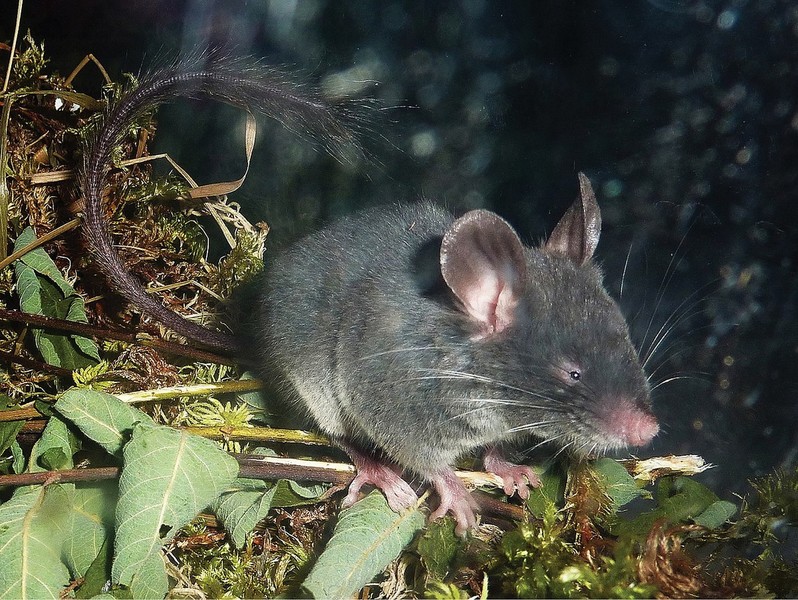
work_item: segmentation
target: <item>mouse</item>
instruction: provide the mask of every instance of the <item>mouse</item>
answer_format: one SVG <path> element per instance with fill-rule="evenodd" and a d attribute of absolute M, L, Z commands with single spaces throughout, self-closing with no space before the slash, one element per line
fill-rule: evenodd
<path fill-rule="evenodd" d="M 476 527 L 478 509 L 468 490 L 454 472 L 454 464 L 465 455 L 480 452 L 485 469 L 501 478 L 505 493 L 525 499 L 540 480 L 531 467 L 505 459 L 507 445 L 548 443 L 574 457 L 647 445 L 660 429 L 651 408 L 650 387 L 619 306 L 605 289 L 601 270 L 593 258 L 600 237 L 601 213 L 588 176 L 578 173 L 578 195 L 546 239 L 538 245 L 524 245 L 515 229 L 496 213 L 480 208 L 457 216 L 431 201 L 399 202 L 342 217 L 292 244 L 269 263 L 260 289 L 258 352 L 264 372 L 281 382 L 294 405 L 351 458 L 357 470 L 342 504 L 352 506 L 367 485 L 379 488 L 397 513 L 416 505 L 418 497 L 407 476 L 420 477 L 435 490 L 438 502 L 430 518 L 452 514 L 458 535 Z M 84 240 L 113 288 L 142 311 L 187 338 L 226 352 L 243 352 L 235 337 L 190 323 L 150 298 L 116 255 L 102 212 L 102 190 L 111 162 L 111 152 L 138 115 L 178 96 L 214 98 L 289 122 L 298 122 L 334 151 L 356 138 L 335 109 L 269 69 L 257 68 L 211 53 L 151 70 L 109 106 L 97 131 L 87 142 L 81 185 L 85 196 Z"/>

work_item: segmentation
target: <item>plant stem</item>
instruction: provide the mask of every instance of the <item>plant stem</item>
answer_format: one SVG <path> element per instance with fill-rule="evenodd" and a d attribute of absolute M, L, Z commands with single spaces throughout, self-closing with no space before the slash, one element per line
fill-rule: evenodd
<path fill-rule="evenodd" d="M 243 478 L 267 480 L 285 479 L 329 483 L 344 486 L 351 481 L 355 473 L 354 466 L 350 464 L 238 454 L 234 455 L 240 466 L 239 476 Z M 0 475 L 0 486 L 17 486 L 92 481 L 114 479 L 119 476 L 120 467 L 99 467 L 97 468 L 75 469 L 6 475 Z M 488 512 L 501 517 L 517 520 L 523 519 L 523 509 L 519 506 L 508 504 L 482 493 L 475 492 L 475 498 L 483 512 Z M 457 472 L 458 476 L 468 481 L 491 485 L 495 484 L 495 476 L 486 473 L 472 472 Z"/>
<path fill-rule="evenodd" d="M 182 429 L 190 433 L 214 440 L 259 441 L 277 443 L 297 443 L 311 445 L 330 445 L 330 441 L 325 437 L 308 431 L 278 429 L 266 427 L 209 427 L 189 426 Z"/>
<path fill-rule="evenodd" d="M 37 327 L 66 331 L 104 339 L 112 339 L 154 348 L 175 355 L 187 357 L 198 361 L 229 365 L 236 364 L 232 358 L 220 356 L 203 350 L 153 337 L 140 333 L 132 333 L 106 329 L 79 322 L 57 319 L 49 317 L 0 308 L 0 321 L 22 322 Z"/>
<path fill-rule="evenodd" d="M 220 382 L 173 386 L 155 389 L 119 394 L 115 397 L 127 403 L 134 403 L 153 402 L 188 396 L 205 396 L 215 393 L 229 393 L 257 391 L 262 388 L 262 381 L 255 379 L 240 379 Z"/>
<path fill-rule="evenodd" d="M 31 369 L 60 376 L 70 376 L 72 372 L 70 370 L 55 366 L 32 359 L 14 354 L 7 351 L 0 351 L 0 361 L 9 364 L 15 363 Z"/>

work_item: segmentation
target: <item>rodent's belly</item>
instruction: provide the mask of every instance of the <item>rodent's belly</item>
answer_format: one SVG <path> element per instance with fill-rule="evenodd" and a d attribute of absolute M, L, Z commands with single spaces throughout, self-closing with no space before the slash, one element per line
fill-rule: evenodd
<path fill-rule="evenodd" d="M 306 374 L 295 374 L 288 376 L 297 393 L 308 411 L 322 431 L 333 438 L 350 438 L 349 433 L 345 424 L 343 416 L 331 382 L 328 378 L 318 377 L 311 377 Z"/>

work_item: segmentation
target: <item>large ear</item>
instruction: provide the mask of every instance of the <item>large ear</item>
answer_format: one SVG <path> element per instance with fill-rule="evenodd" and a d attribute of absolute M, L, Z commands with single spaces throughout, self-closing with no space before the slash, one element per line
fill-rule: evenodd
<path fill-rule="evenodd" d="M 591 259 L 599 240 L 601 225 L 601 214 L 590 181 L 582 172 L 578 173 L 580 189 L 579 196 L 569 208 L 554 229 L 544 245 L 547 252 L 565 255 L 580 266 Z"/>
<path fill-rule="evenodd" d="M 441 272 L 446 283 L 462 304 L 466 314 L 479 323 L 485 335 L 500 331 L 512 322 L 526 272 L 524 248 L 514 229 L 498 215 L 486 210 L 472 210 L 456 220 L 443 237 L 440 255 Z"/>

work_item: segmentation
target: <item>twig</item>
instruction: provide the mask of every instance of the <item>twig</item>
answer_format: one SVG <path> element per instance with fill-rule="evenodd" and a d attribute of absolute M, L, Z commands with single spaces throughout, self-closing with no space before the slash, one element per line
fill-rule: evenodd
<path fill-rule="evenodd" d="M 697 455 L 670 455 L 670 456 L 641 459 L 623 460 L 619 461 L 635 479 L 651 483 L 664 476 L 677 475 L 683 475 L 692 476 L 714 467 L 712 463 L 707 463 L 703 458 Z"/>
<path fill-rule="evenodd" d="M 46 419 L 34 417 L 34 418 L 26 421 L 19 434 L 38 434 L 42 432 L 46 426 L 48 420 Z M 6 412 L 13 412 L 11 411 L 0 411 L 0 417 L 5 416 Z M 18 419 L 8 419 L 11 420 L 20 420 Z M 21 409 L 26 411 L 29 409 Z"/>
<path fill-rule="evenodd" d="M 478 490 L 476 490 L 471 493 L 473 498 L 477 503 L 481 512 L 486 514 L 490 514 L 515 521 L 520 521 L 524 519 L 524 510 L 522 506 L 505 502 Z"/>
<path fill-rule="evenodd" d="M 0 361 L 9 364 L 16 363 L 31 369 L 48 373 L 60 376 L 70 376 L 72 372 L 70 370 L 55 366 L 22 356 L 16 355 L 11 352 L 5 351 L 0 351 Z"/>
<path fill-rule="evenodd" d="M 296 443 L 310 445 L 330 445 L 330 441 L 325 437 L 308 431 L 278 429 L 266 427 L 208 427 L 190 426 L 181 429 L 186 431 L 209 439 L 220 440 L 255 441 L 277 443 Z"/>
<path fill-rule="evenodd" d="M 77 75 L 85 66 L 89 61 L 93 62 L 100 72 L 105 80 L 105 84 L 109 85 L 112 83 L 111 79 L 104 67 L 100 62 L 92 53 L 87 54 L 73 70 L 71 74 L 67 78 L 64 83 L 67 86 L 71 86 L 72 82 Z"/>
<path fill-rule="evenodd" d="M 25 323 L 37 327 L 60 330 L 103 339 L 112 339 L 154 348 L 172 354 L 203 362 L 230 365 L 237 364 L 233 359 L 225 357 L 203 350 L 138 333 L 132 333 L 106 329 L 79 322 L 57 319 L 14 310 L 0 309 L 0 320 Z"/>
<path fill-rule="evenodd" d="M 334 463 L 319 461 L 237 454 L 235 456 L 239 463 L 239 477 L 253 479 L 286 479 L 312 481 L 344 485 L 349 483 L 355 475 L 355 469 L 353 465 L 344 463 Z"/>
<path fill-rule="evenodd" d="M 247 455 L 234 455 L 239 464 L 239 476 L 243 478 L 265 480 L 284 479 L 330 483 L 338 485 L 346 485 L 354 478 L 355 470 L 352 464 Z M 7 475 L 0 475 L 0 486 L 16 486 L 116 479 L 121 471 L 118 467 L 100 467 L 96 468 L 76 469 Z M 495 515 L 516 520 L 523 519 L 523 511 L 521 507 L 505 503 L 482 493 L 475 493 L 475 498 L 483 512 L 489 512 Z M 471 482 L 480 481 L 491 486 L 496 478 L 490 474 L 475 472 L 457 472 L 458 476 Z"/>
<path fill-rule="evenodd" d="M 4 268 L 16 260 L 53 239 L 58 237 L 62 234 L 79 226 L 82 222 L 82 218 L 75 218 L 44 235 L 36 239 L 26 246 L 16 251 L 0 262 L 0 269 Z"/>
<path fill-rule="evenodd" d="M 28 407 L 24 408 L 14 409 L 0 411 L 0 422 L 15 421 L 29 419 L 39 419 L 44 416 L 40 411 L 33 407 Z M 37 426 L 32 432 L 36 432 L 39 426 Z M 46 423 L 43 419 L 41 423 Z M 43 430 L 43 425 L 40 429 Z"/>
<path fill-rule="evenodd" d="M 8 131 L 11 109 L 14 100 L 10 97 L 6 96 L 3 103 L 2 111 L 0 111 L 0 258 L 4 258 L 6 254 L 6 250 L 8 246 L 8 214 L 10 202 L 10 191 L 8 186 L 6 177 L 8 158 Z M 9 60 L 11 65 L 13 59 L 13 52 Z"/>
<path fill-rule="evenodd" d="M 32 473 L 25 473 L 9 475 L 0 475 L 0 486 L 13 486 L 17 487 L 21 486 L 45 484 L 78 482 L 85 481 L 96 481 L 114 479 L 119 476 L 120 467 L 99 467 L 97 468 L 74 469 L 55 471 L 48 471 Z"/>
<path fill-rule="evenodd" d="M 13 39 L 9 55 L 9 62 L 1 94 L 7 91 L 10 80 L 19 33 L 21 20 L 22 16 L 23 0 L 18 0 L 17 13 Z"/>
<path fill-rule="evenodd" d="M 136 403 L 153 402 L 188 396 L 205 396 L 215 393 L 233 393 L 257 391 L 264 386 L 259 379 L 242 379 L 211 383 L 204 383 L 189 385 L 181 385 L 121 394 L 115 396 L 125 403 Z"/>

